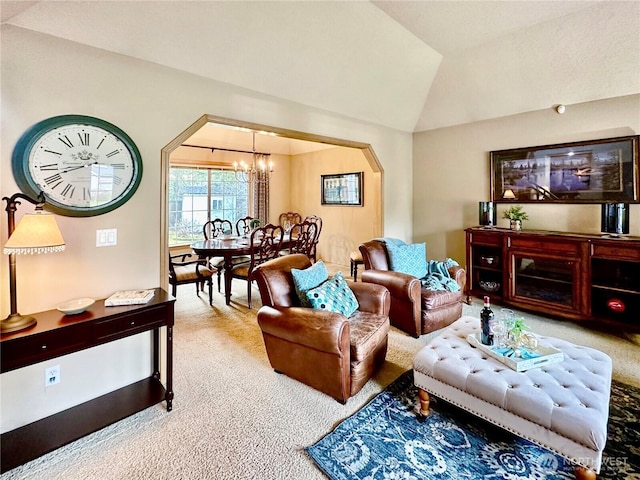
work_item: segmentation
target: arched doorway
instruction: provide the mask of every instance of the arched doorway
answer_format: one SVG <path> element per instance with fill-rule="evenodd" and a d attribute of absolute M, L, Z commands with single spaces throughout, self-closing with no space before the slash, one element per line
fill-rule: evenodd
<path fill-rule="evenodd" d="M 182 132 L 161 150 L 161 222 L 160 237 L 161 266 L 160 270 L 161 280 L 161 285 L 167 285 L 168 268 L 168 214 L 169 202 L 168 183 L 171 154 L 201 129 L 209 124 L 213 124 L 257 131 L 267 131 L 280 137 L 358 150 L 363 155 L 370 170 L 366 179 L 369 190 L 372 194 L 366 199 L 371 207 L 369 211 L 374 213 L 367 215 L 366 221 L 371 233 L 369 238 L 383 235 L 383 169 L 375 153 L 369 144 L 265 125 L 209 115 L 205 114 Z M 348 265 L 348 254 L 350 249 L 357 248 L 353 241 L 349 242 L 337 233 L 331 233 L 331 229 L 327 229 L 327 236 L 323 227 L 323 240 L 335 250 L 329 254 L 334 258 L 344 258 L 344 264 Z M 357 216 L 358 211 L 350 210 L 341 210 Z M 358 207 L 330 207 L 334 209 L 339 208 L 353 209 Z M 349 217 L 341 221 L 350 222 Z M 328 212 L 333 215 L 337 210 Z M 319 176 L 317 180 L 318 186 L 320 182 Z"/>

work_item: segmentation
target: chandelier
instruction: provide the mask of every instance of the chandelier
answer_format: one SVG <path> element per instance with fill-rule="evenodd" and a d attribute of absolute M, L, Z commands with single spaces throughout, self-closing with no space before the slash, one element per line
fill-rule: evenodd
<path fill-rule="evenodd" d="M 267 183 L 273 171 L 273 162 L 269 158 L 270 154 L 266 153 L 257 152 L 255 144 L 256 132 L 253 130 L 253 148 L 251 153 L 252 157 L 252 163 L 248 164 L 243 160 L 239 162 L 234 162 L 234 169 L 237 181 L 247 183 L 259 184 L 260 183 Z"/>

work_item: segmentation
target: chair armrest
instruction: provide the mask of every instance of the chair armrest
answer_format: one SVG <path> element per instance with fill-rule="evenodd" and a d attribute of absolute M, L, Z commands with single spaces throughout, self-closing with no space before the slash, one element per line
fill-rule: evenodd
<path fill-rule="evenodd" d="M 190 253 L 182 253 L 184 254 L 180 254 L 174 255 L 170 257 L 174 265 L 188 265 L 192 263 L 194 263 L 199 259 L 196 257 Z M 187 257 L 195 257 L 194 259 L 187 260 Z"/>
<path fill-rule="evenodd" d="M 359 311 L 372 313 L 387 316 L 389 315 L 391 296 L 389 290 L 385 287 L 381 285 L 373 283 L 356 282 L 348 281 L 349 288 L 352 290 L 358 301 L 359 307 Z"/>
<path fill-rule="evenodd" d="M 196 275 L 204 280 L 207 276 L 202 273 L 200 269 L 207 269 L 210 271 L 217 272 L 217 267 L 208 264 L 207 259 L 195 258 L 196 259 L 185 261 L 186 257 L 195 257 L 191 254 L 181 254 L 179 255 L 172 256 L 172 262 L 174 266 L 184 266 L 195 265 L 195 271 Z M 173 261 L 176 258 L 181 258 L 183 261 Z"/>
<path fill-rule="evenodd" d="M 300 307 L 278 307 L 262 306 L 259 310 L 257 315 L 259 326 L 263 332 L 294 344 L 303 345 L 321 351 L 341 355 L 350 346 L 350 328 L 347 318 L 341 314 L 322 310 Z"/>
<path fill-rule="evenodd" d="M 362 274 L 362 281 L 381 285 L 387 288 L 393 298 L 406 299 L 412 302 L 420 302 L 421 290 L 421 284 L 420 280 L 413 276 L 401 272 L 378 270 L 365 270 Z"/>
<path fill-rule="evenodd" d="M 464 268 L 460 266 L 451 266 L 448 270 L 451 277 L 459 284 L 462 291 L 464 291 L 466 283 L 466 272 Z"/>

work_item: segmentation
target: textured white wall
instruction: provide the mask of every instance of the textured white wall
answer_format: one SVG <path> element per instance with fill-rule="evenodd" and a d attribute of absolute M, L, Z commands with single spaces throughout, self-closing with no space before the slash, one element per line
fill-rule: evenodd
<path fill-rule="evenodd" d="M 525 112 L 536 111 L 558 103 L 574 104 L 591 100 L 636 94 L 640 91 L 640 2 L 597 2 L 575 13 L 521 28 L 513 27 L 511 33 L 487 40 L 465 50 L 444 56 L 415 130 L 422 131 L 442 126 L 463 124 Z M 490 13 L 500 8 L 503 20 L 509 20 L 508 8 L 536 8 L 534 2 L 462 2 L 461 10 L 468 13 L 467 7 L 486 10 Z M 474 29 L 469 23 L 495 26 L 490 20 L 480 16 L 456 18 L 456 22 Z M 537 7 L 547 11 L 551 8 L 567 8 L 567 3 L 575 5 L 582 2 L 539 2 Z M 455 2 L 428 2 L 446 4 Z"/>

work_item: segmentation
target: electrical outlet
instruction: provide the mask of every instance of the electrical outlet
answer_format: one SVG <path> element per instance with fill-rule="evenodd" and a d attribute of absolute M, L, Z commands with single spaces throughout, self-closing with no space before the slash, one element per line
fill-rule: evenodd
<path fill-rule="evenodd" d="M 61 373 L 60 365 L 54 365 L 56 366 L 49 367 L 45 369 L 45 387 L 49 387 L 54 385 L 60 383 L 60 371 Z"/>

